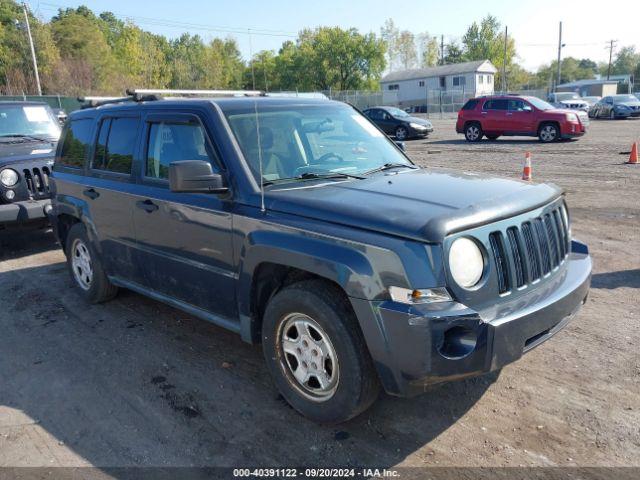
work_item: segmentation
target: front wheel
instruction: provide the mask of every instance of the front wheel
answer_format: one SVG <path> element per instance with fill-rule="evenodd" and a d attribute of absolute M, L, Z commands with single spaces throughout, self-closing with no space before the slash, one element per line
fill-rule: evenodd
<path fill-rule="evenodd" d="M 400 126 L 395 130 L 395 135 L 396 139 L 400 141 L 405 140 L 408 136 L 408 131 L 406 127 Z"/>
<path fill-rule="evenodd" d="M 480 125 L 476 123 L 469 123 L 465 128 L 465 137 L 467 141 L 472 142 L 478 142 L 482 139 L 483 133 L 482 129 Z"/>
<path fill-rule="evenodd" d="M 609 114 L 609 118 L 610 120 L 614 120 L 616 119 L 614 110 L 611 110 Z"/>
<path fill-rule="evenodd" d="M 558 140 L 559 136 L 559 131 L 558 127 L 554 124 L 545 124 L 540 127 L 539 134 L 539 140 L 544 143 L 549 143 Z"/>
<path fill-rule="evenodd" d="M 351 307 L 338 288 L 319 280 L 310 280 L 293 284 L 283 289 L 270 300 L 264 315 L 262 335 L 265 361 L 278 389 L 291 406 L 303 415 L 319 423 L 339 423 L 354 417 L 368 408 L 376 399 L 380 388 L 373 364 Z"/>

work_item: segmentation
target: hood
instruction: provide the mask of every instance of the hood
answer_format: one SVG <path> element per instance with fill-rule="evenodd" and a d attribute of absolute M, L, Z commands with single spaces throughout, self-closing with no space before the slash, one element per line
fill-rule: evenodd
<path fill-rule="evenodd" d="M 616 102 L 615 105 L 624 105 L 630 107 L 640 107 L 640 101 L 627 101 L 625 102 Z"/>
<path fill-rule="evenodd" d="M 374 175 L 364 180 L 334 181 L 318 181 L 285 185 L 269 189 L 265 194 L 265 201 L 268 209 L 412 239 L 433 243 L 441 243 L 446 235 L 516 215 L 547 204 L 561 195 L 562 191 L 557 186 L 546 184 L 533 184 L 512 180 L 447 170 L 420 169 Z"/>
<path fill-rule="evenodd" d="M 56 146 L 55 142 L 41 142 L 37 141 L 15 142 L 9 142 L 5 141 L 0 141 L 0 165 L 4 165 L 13 163 L 22 162 L 26 160 L 46 158 L 54 158 Z"/>

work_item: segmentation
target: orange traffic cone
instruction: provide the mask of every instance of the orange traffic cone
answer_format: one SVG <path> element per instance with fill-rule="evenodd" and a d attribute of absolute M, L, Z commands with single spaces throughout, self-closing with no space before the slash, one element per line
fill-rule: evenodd
<path fill-rule="evenodd" d="M 632 150 L 631 148 L 630 156 L 628 162 L 625 163 L 630 164 L 638 164 L 638 146 L 636 141 L 632 145 Z"/>
<path fill-rule="evenodd" d="M 531 156 L 530 152 L 526 152 L 525 157 L 522 176 L 522 180 L 524 180 L 528 181 L 532 180 L 532 175 Z"/>

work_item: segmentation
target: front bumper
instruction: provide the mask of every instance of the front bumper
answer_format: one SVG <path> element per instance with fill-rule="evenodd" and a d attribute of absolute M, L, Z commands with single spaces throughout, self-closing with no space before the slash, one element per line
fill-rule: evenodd
<path fill-rule="evenodd" d="M 9 204 L 0 204 L 0 225 L 6 225 L 28 223 L 33 221 L 46 220 L 51 209 L 51 202 L 49 198 L 44 200 L 30 200 L 20 201 Z"/>
<path fill-rule="evenodd" d="M 417 129 L 413 127 L 409 127 L 409 135 L 414 137 L 427 136 L 434 131 L 433 127 L 429 127 L 422 129 Z"/>
<path fill-rule="evenodd" d="M 382 383 L 388 393 L 401 396 L 411 396 L 421 393 L 431 384 L 475 376 L 497 370 L 518 359 L 526 352 L 541 344 L 563 328 L 586 300 L 590 284 L 592 263 L 586 246 L 574 241 L 571 252 L 561 271 L 543 285 L 525 295 L 501 303 L 485 311 L 475 311 L 459 303 L 451 302 L 411 306 L 388 301 L 380 302 L 351 299 Z"/>

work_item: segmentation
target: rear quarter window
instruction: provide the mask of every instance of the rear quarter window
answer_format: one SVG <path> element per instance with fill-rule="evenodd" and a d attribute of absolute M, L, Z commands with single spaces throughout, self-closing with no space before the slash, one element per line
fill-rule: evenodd
<path fill-rule="evenodd" d="M 76 168 L 83 168 L 87 150 L 91 142 L 91 136 L 93 124 L 93 119 L 79 119 L 70 121 L 65 133 L 63 142 L 56 163 L 61 166 Z"/>
<path fill-rule="evenodd" d="M 462 110 L 468 111 L 469 110 L 474 110 L 478 104 L 480 102 L 476 99 L 472 99 L 468 101 L 467 101 L 462 108 Z"/>

